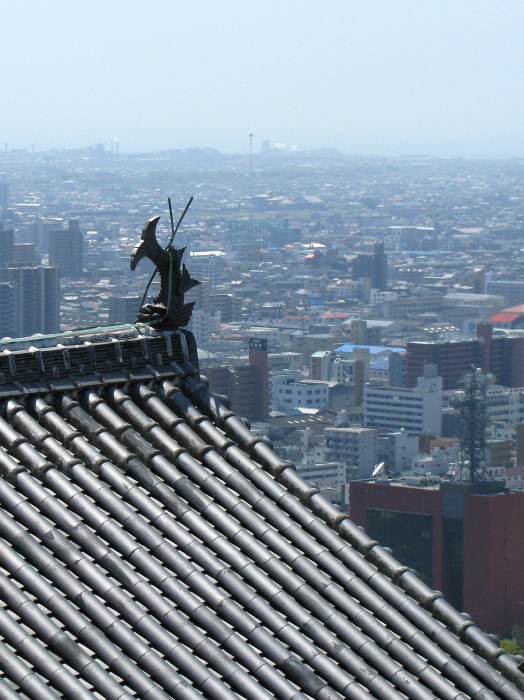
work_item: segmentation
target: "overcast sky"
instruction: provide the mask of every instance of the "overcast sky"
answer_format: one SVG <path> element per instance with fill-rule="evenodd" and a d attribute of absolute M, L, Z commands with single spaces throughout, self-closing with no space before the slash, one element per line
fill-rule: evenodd
<path fill-rule="evenodd" d="M 405 153 L 500 157 L 524 156 L 524 0 L 184 0 L 0 0 L 0 144 L 13 148 L 81 147 L 118 138 L 122 151 L 207 146 L 230 152 L 247 152 L 252 131 L 255 151 L 264 139 L 301 149 L 334 147 L 348 153 L 397 155 Z"/>

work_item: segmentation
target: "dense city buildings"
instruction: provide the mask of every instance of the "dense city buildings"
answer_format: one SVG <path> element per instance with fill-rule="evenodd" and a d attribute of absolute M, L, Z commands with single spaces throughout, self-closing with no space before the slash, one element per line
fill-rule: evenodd
<path fill-rule="evenodd" d="M 186 329 L 197 343 L 202 385 L 250 425 L 256 444 L 273 447 L 280 460 L 292 460 L 311 490 L 367 528 L 430 585 L 442 590 L 486 631 L 502 632 L 524 623 L 519 612 L 524 602 L 524 575 L 515 539 L 502 539 L 506 527 L 520 532 L 519 509 L 524 486 L 524 248 L 523 161 L 487 162 L 425 157 L 373 158 L 330 152 L 285 152 L 266 145 L 262 154 L 255 153 L 248 187 L 246 155 L 229 155 L 206 149 L 172 150 L 154 154 L 117 154 L 102 147 L 47 153 L 0 152 L 0 291 L 0 334 L 1 338 L 65 332 L 68 338 L 90 327 L 97 338 L 108 327 L 128 338 L 139 332 L 134 324 L 146 286 L 146 304 L 159 295 L 159 277 L 151 261 L 143 260 L 131 275 L 128 260 L 145 222 L 159 215 L 158 242 L 164 247 L 172 234 L 166 200 L 172 199 L 175 222 L 192 195 L 194 200 L 176 236 L 176 245 L 186 247 L 185 263 L 200 284 L 185 296 L 196 304 Z M 482 480 L 494 484 L 492 493 L 454 493 L 464 468 L 460 401 L 463 376 L 477 367 L 486 375 Z M 143 364 L 155 377 L 165 350 L 147 356 L 146 344 L 126 343 L 130 368 Z M 486 604 L 485 587 L 474 591 L 472 582 L 484 576 L 496 590 L 507 590 L 507 601 Z M 113 371 L 119 345 L 114 342 L 97 374 Z M 52 338 L 31 338 L 29 348 L 54 342 Z M 7 369 L 21 371 L 13 352 Z M 473 552 L 485 552 L 485 561 L 475 562 Z M 35 353 L 30 372 L 41 366 Z"/>
<path fill-rule="evenodd" d="M 406 350 L 405 384 L 409 387 L 414 386 L 425 363 L 437 364 L 439 376 L 443 379 L 445 389 L 457 389 L 463 375 L 473 367 L 479 367 L 489 373 L 493 373 L 495 381 L 503 386 L 514 387 L 524 386 L 524 337 L 518 335 L 514 337 L 503 335 L 494 337 L 494 323 L 478 323 L 476 327 L 477 339 L 465 340 L 407 342 Z"/>

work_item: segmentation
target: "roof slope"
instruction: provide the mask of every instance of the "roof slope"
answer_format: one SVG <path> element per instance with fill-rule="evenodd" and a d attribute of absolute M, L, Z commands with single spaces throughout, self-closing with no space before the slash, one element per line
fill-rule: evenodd
<path fill-rule="evenodd" d="M 165 700 L 169 698 L 336 699 L 522 698 L 523 678 L 516 661 L 369 537 L 309 485 L 236 415 L 207 390 L 196 369 L 188 335 L 175 332 L 152 336 L 146 333 L 108 338 L 76 338 L 67 352 L 54 348 L 20 348 L 11 354 L 0 395 L 0 698 L 92 698 Z M 48 355 L 54 363 L 49 379 Z"/>

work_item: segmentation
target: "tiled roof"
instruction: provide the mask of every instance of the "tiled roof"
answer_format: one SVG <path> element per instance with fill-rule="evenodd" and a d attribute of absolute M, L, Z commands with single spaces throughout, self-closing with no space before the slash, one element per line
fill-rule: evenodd
<path fill-rule="evenodd" d="M 488 322 L 493 323 L 510 323 L 518 319 L 522 314 L 518 313 L 509 313 L 501 312 L 491 317 Z"/>
<path fill-rule="evenodd" d="M 173 698 L 320 700 L 386 698 L 396 700 L 523 698 L 524 679 L 516 660 L 404 566 L 298 476 L 292 465 L 279 459 L 265 439 L 254 436 L 246 423 L 208 391 L 195 363 L 195 349 L 188 333 L 120 332 L 108 337 L 85 335 L 62 340 L 59 347 L 22 348 L 12 353 L 0 352 L 0 517 L 0 698 L 158 700 Z"/>

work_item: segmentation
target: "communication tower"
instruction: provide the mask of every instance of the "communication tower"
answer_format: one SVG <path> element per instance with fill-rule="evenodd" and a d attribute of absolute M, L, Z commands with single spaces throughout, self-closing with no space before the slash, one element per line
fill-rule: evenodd
<path fill-rule="evenodd" d="M 462 396 L 456 403 L 459 413 L 460 459 L 455 481 L 468 482 L 485 481 L 487 477 L 485 467 L 486 429 L 486 389 L 493 380 L 492 374 L 483 374 L 479 367 L 464 375 L 461 381 L 462 387 Z"/>

